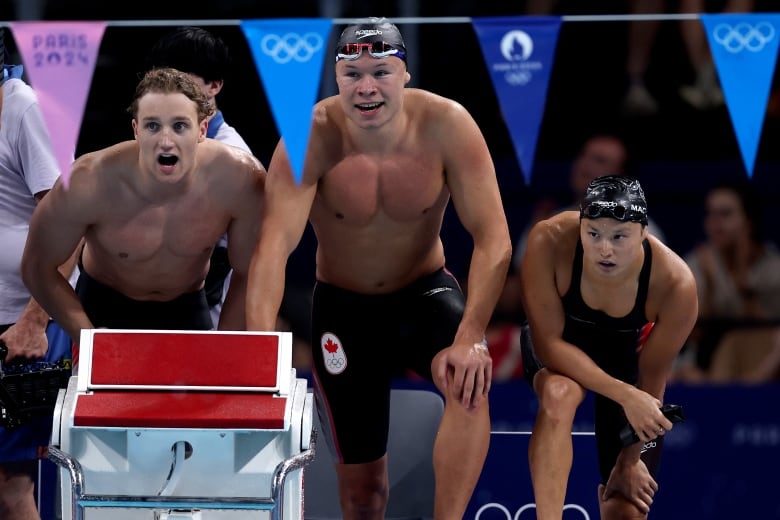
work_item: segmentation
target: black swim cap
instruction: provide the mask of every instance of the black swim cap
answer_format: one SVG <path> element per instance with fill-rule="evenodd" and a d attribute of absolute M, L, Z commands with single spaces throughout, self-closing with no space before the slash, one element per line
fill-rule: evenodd
<path fill-rule="evenodd" d="M 593 219 L 607 217 L 623 222 L 637 222 L 647 226 L 648 221 L 647 214 L 647 205 L 644 193 L 638 181 L 629 177 L 620 175 L 598 177 L 590 182 L 585 191 L 585 195 L 580 206 L 580 218 Z"/>
<path fill-rule="evenodd" d="M 344 29 L 341 34 L 336 45 L 335 53 L 338 61 L 339 55 L 347 44 L 372 44 L 376 42 L 383 42 L 400 52 L 397 56 L 406 62 L 406 49 L 404 41 L 398 28 L 386 18 L 380 18 L 372 17 L 361 23 L 351 25 Z"/>

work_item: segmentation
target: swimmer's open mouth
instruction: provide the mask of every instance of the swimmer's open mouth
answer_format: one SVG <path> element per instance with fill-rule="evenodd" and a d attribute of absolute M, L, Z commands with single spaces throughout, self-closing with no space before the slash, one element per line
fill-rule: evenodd
<path fill-rule="evenodd" d="M 158 157 L 158 163 L 164 166 L 171 166 L 175 165 L 178 161 L 178 157 L 174 155 L 168 154 L 160 154 Z"/>
<path fill-rule="evenodd" d="M 374 103 L 370 103 L 360 104 L 355 105 L 359 110 L 364 111 L 370 111 L 375 110 L 384 105 L 384 102 L 378 102 Z"/>

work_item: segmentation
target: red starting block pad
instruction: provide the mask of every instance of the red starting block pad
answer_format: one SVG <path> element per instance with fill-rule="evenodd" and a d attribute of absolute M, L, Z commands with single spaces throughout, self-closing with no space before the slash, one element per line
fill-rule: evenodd
<path fill-rule="evenodd" d="M 171 331 L 113 331 L 100 329 L 83 332 L 80 353 L 78 392 L 73 426 L 107 427 L 284 429 L 291 370 L 291 344 L 286 344 L 282 335 L 220 332 L 203 333 Z"/>
<path fill-rule="evenodd" d="M 273 518 L 302 518 L 302 472 L 295 471 L 313 459 L 312 424 L 313 401 L 305 380 L 296 378 L 292 364 L 292 335 L 286 332 L 164 331 L 95 329 L 82 331 L 78 366 L 66 389 L 61 391 L 55 411 L 50 457 L 61 467 L 62 520 L 83 520 L 86 508 L 145 509 L 137 518 L 165 516 L 167 511 L 193 510 L 193 517 L 207 520 L 211 509 L 268 510 Z"/>

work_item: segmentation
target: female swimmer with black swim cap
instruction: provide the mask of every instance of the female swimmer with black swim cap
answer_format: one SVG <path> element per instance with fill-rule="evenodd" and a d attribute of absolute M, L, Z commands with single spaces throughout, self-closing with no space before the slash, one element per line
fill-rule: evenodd
<path fill-rule="evenodd" d="M 611 176 L 594 179 L 587 187 L 579 211 L 566 211 L 533 226 L 521 265 L 521 292 L 528 321 L 522 343 L 524 373 L 539 398 L 539 409 L 530 442 L 529 459 L 538 519 L 561 518 L 569 471 L 572 464 L 571 429 L 577 409 L 589 391 L 595 392 L 595 427 L 600 474 L 599 497 L 601 519 L 646 518 L 658 485 L 655 479 L 664 437 L 673 425 L 660 411 L 668 376 L 676 357 L 693 328 L 698 314 L 696 287 L 692 272 L 680 257 L 647 231 L 647 202 L 639 182 L 624 176 Z M 622 445 L 619 432 L 629 423 L 642 441 L 628 446 Z"/>

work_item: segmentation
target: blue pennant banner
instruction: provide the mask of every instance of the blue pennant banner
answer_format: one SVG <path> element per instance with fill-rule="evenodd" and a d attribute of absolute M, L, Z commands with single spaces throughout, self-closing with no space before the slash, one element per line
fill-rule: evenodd
<path fill-rule="evenodd" d="M 286 147 L 296 180 L 301 181 L 312 120 L 312 110 L 317 98 L 327 41 L 333 24 L 331 19 L 287 19 L 245 20 L 241 22 L 241 27 L 247 40 L 261 78 L 275 122 Z"/>
<path fill-rule="evenodd" d="M 482 52 L 494 86 L 505 122 L 508 128 L 526 184 L 530 183 L 539 131 L 544 111 L 546 97 L 561 21 L 561 17 L 497 17 L 493 18 L 473 18 L 472 23 L 481 45 Z"/>
<path fill-rule="evenodd" d="M 765 13 L 727 14 L 701 15 L 702 21 L 737 139 L 748 178 L 752 176 L 776 62 L 780 37 L 780 15 Z"/>

